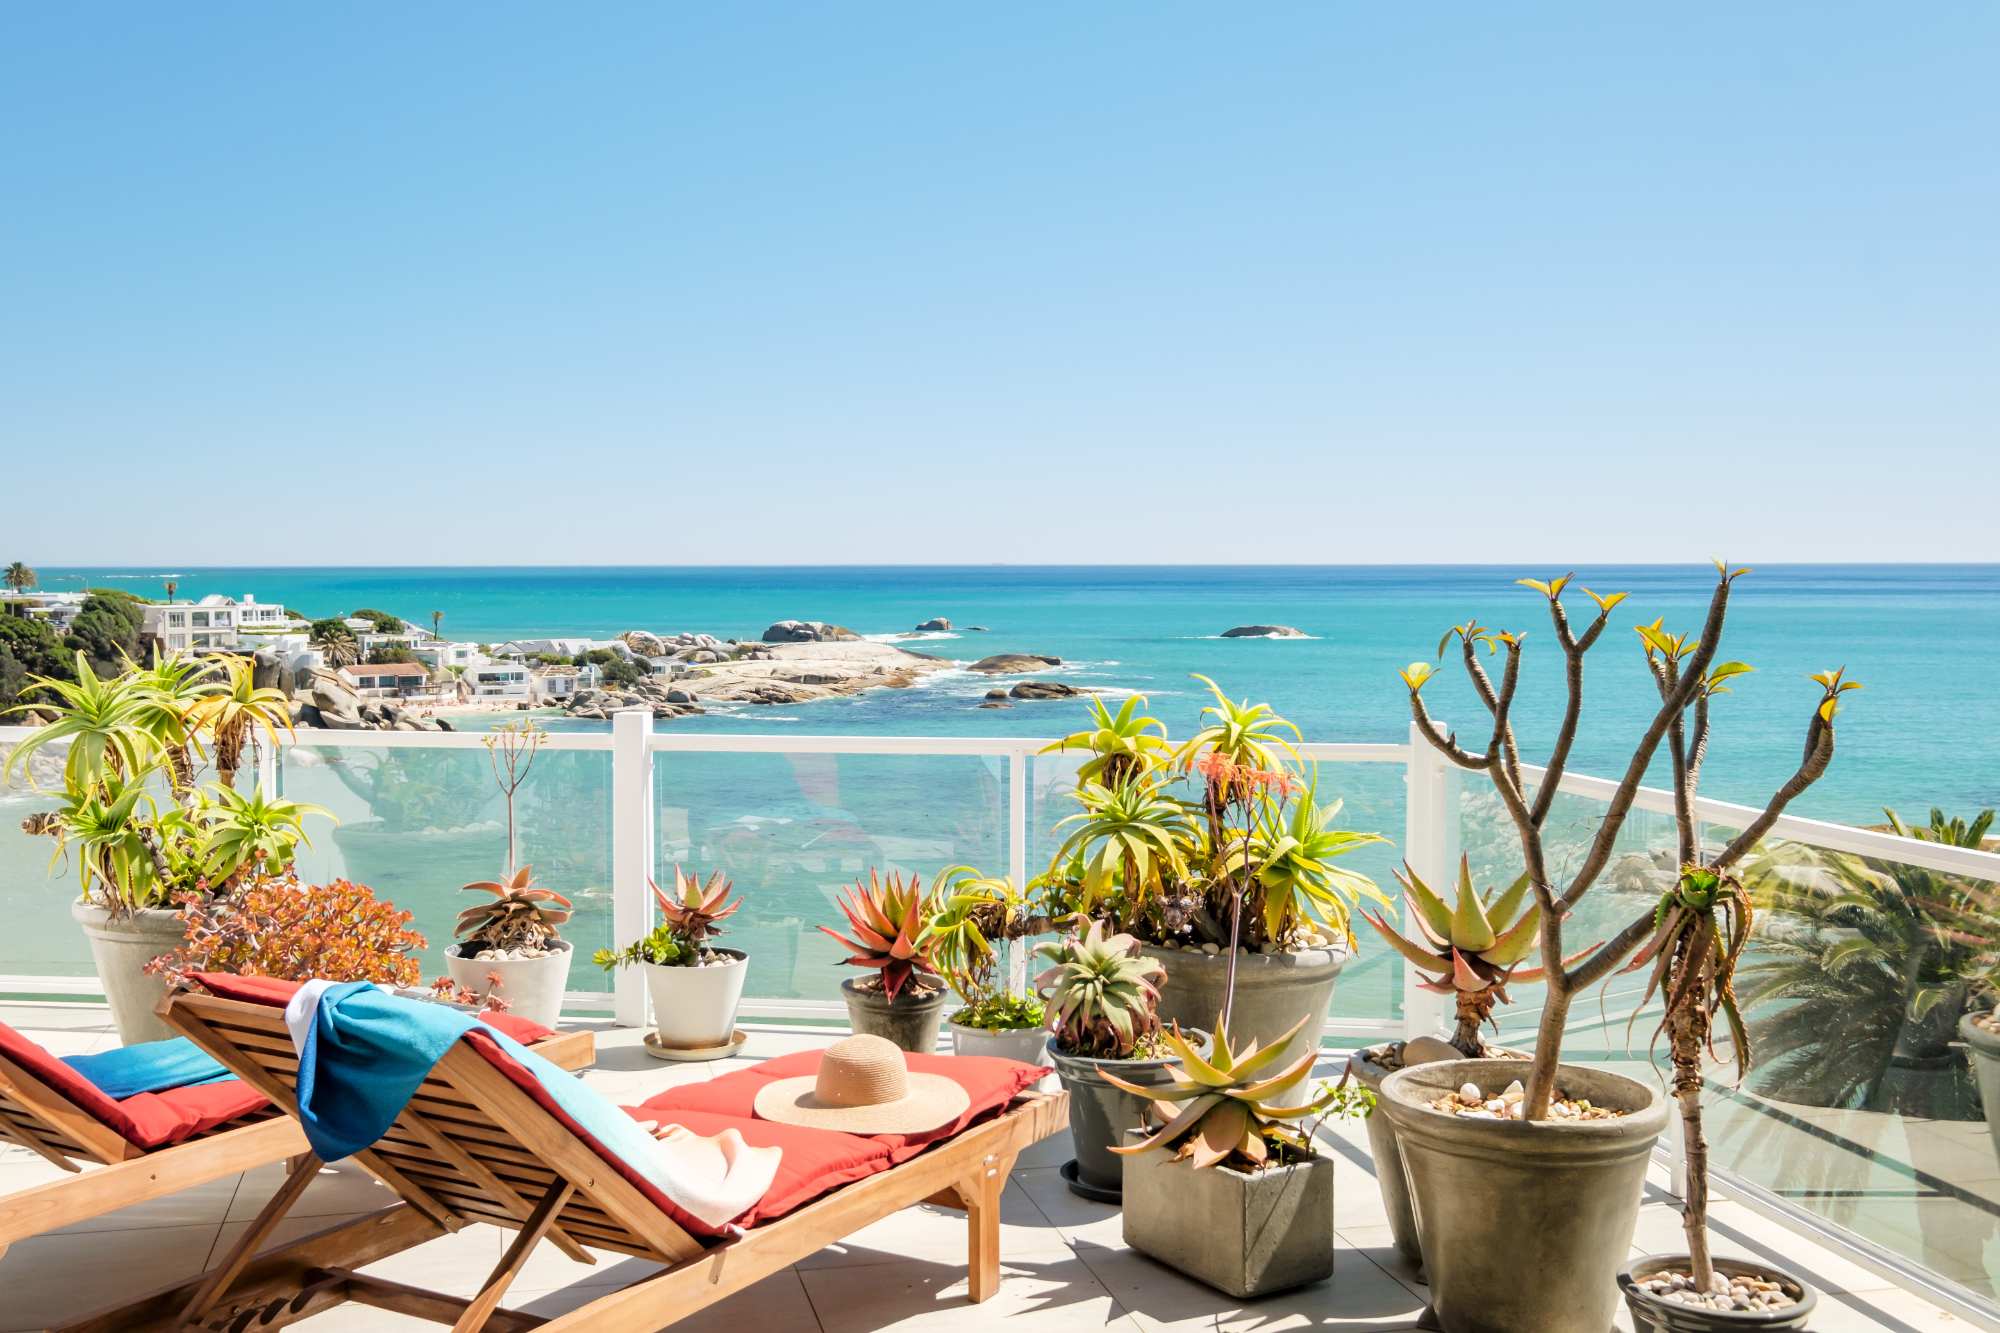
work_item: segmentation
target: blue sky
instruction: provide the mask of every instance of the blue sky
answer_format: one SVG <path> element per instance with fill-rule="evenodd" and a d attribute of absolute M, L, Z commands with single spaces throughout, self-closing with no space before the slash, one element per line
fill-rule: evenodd
<path fill-rule="evenodd" d="M 1373 561 L 2000 559 L 1991 476 L 2000 416 L 2000 8 L 1986 3 L 1614 6 L 1070 5 L 16 5 L 1 44 L 0 476 L 11 477 L 0 560 L 243 563 Z"/>

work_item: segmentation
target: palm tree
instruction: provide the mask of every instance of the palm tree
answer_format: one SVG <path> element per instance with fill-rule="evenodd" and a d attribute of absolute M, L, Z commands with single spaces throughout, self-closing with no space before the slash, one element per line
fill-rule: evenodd
<path fill-rule="evenodd" d="M 312 628 L 310 640 L 312 646 L 319 650 L 328 664 L 336 668 L 355 664 L 360 658 L 359 644 L 352 630 L 339 620 L 329 619 L 315 622 Z"/>
<path fill-rule="evenodd" d="M 1751 1084 L 1759 1093 L 1810 1105 L 1880 1110 L 1918 1098 L 1924 1115 L 1950 1114 L 1970 1103 L 1970 1079 L 1948 1048 L 1974 979 L 1995 943 L 1993 928 L 1968 929 L 1968 921 L 1989 920 L 1982 885 L 1905 863 L 1831 852 L 1780 842 L 1745 864 L 1744 877 L 1763 918 L 1754 950 L 1735 978 L 1750 1015 L 1750 1035 L 1759 1063 Z M 1890 810 L 1887 823 L 1900 836 L 1952 846 L 1981 848 L 1994 816 L 1990 810 L 1968 823 L 1934 810 L 1928 827 L 1909 828 Z M 1912 1073 L 1923 1069 L 1948 1071 L 1941 1087 Z"/>
<path fill-rule="evenodd" d="M 5 568 L 4 575 L 0 575 L 8 589 L 18 593 L 27 591 L 37 586 L 38 576 L 34 570 L 21 561 L 13 561 Z"/>
<path fill-rule="evenodd" d="M 252 662 L 238 655 L 220 659 L 221 679 L 212 684 L 205 697 L 193 707 L 192 721 L 211 736 L 218 778 L 225 788 L 233 789 L 246 743 L 255 742 L 260 734 L 276 746 L 280 727 L 289 734 L 292 730 L 288 699 L 279 689 L 255 686 Z"/>
<path fill-rule="evenodd" d="M 440 639 L 439 628 L 445 613 L 440 610 L 434 610 L 430 612 L 430 616 L 433 628 L 433 639 Z"/>
<path fill-rule="evenodd" d="M 177 593 L 178 585 L 175 580 L 167 579 L 164 584 L 166 599 L 170 604 L 173 601 Z"/>

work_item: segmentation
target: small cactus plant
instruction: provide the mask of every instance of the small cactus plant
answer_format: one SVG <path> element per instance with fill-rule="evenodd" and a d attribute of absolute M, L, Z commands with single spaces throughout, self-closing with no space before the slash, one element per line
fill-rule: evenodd
<path fill-rule="evenodd" d="M 1055 963 L 1036 979 L 1037 989 L 1048 988 L 1048 1026 L 1063 1052 L 1113 1060 L 1131 1058 L 1144 1040 L 1159 1032 L 1159 983 L 1165 979 L 1164 965 L 1140 954 L 1138 941 L 1129 934 L 1104 935 L 1101 922 L 1091 921 L 1083 936 L 1040 945 L 1036 951 Z"/>
<path fill-rule="evenodd" d="M 928 973 L 936 970 L 931 956 L 933 907 L 920 877 L 913 874 L 906 880 L 892 871 L 884 881 L 873 868 L 866 883 L 857 881 L 839 901 L 853 938 L 825 926 L 818 928 L 853 952 L 842 962 L 878 972 L 883 995 L 892 1003 L 920 969 Z"/>
<path fill-rule="evenodd" d="M 463 886 L 462 891 L 491 893 L 495 901 L 479 903 L 459 913 L 455 932 L 460 940 L 494 950 L 543 948 L 561 939 L 559 927 L 570 919 L 572 903 L 557 893 L 534 885 L 531 866 L 522 866 L 505 881 L 478 881 Z"/>
<path fill-rule="evenodd" d="M 1488 903 L 1472 885 L 1468 859 L 1461 857 L 1456 906 L 1449 906 L 1407 866 L 1397 873 L 1419 939 L 1406 938 L 1379 915 L 1363 912 L 1364 918 L 1409 962 L 1426 975 L 1422 989 L 1456 996 L 1456 1028 L 1450 1044 L 1468 1058 L 1484 1058 L 1494 1054 L 1483 1033 L 1497 1002 L 1509 1002 L 1506 987 L 1510 981 L 1531 982 L 1541 979 L 1541 968 L 1523 969 L 1519 965 L 1536 947 L 1541 908 L 1528 897 L 1529 881 L 1525 874 Z"/>
<path fill-rule="evenodd" d="M 674 869 L 673 893 L 669 896 L 650 877 L 648 882 L 665 923 L 674 934 L 698 951 L 712 934 L 720 934 L 716 924 L 734 914 L 741 906 L 741 899 L 731 899 L 731 881 L 720 871 L 714 872 L 704 884 L 697 876 L 685 875 L 678 865 Z"/>

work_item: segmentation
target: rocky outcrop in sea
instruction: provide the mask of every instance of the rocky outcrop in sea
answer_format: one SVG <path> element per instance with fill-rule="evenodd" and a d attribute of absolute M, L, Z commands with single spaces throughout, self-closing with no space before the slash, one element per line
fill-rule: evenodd
<path fill-rule="evenodd" d="M 1238 626 L 1223 631 L 1221 638 L 1303 638 L 1308 637 L 1303 631 L 1294 627 L 1282 625 L 1258 624 Z"/>

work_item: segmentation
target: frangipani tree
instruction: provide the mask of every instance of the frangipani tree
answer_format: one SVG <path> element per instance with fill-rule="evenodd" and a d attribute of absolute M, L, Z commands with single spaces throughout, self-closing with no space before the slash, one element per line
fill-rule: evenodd
<path fill-rule="evenodd" d="M 1686 1052 L 1697 1064 L 1716 1012 L 1725 1013 L 1742 1042 L 1729 983 L 1749 927 L 1748 909 L 1731 869 L 1756 847 L 1792 800 L 1824 774 L 1834 754 L 1834 717 L 1842 694 L 1860 687 L 1837 670 L 1812 676 L 1821 691 L 1807 722 L 1800 763 L 1749 823 L 1721 851 L 1710 853 L 1697 839 L 1695 794 L 1710 742 L 1711 703 L 1751 667 L 1718 658 L 1732 587 L 1748 570 L 1717 562 L 1718 578 L 1698 635 L 1671 634 L 1660 620 L 1635 627 L 1661 702 L 1638 741 L 1580 862 L 1558 883 L 1542 834 L 1575 741 L 1582 708 L 1585 660 L 1626 594 L 1586 592 L 1597 612 L 1579 635 L 1561 599 L 1573 576 L 1517 581 L 1543 596 L 1565 667 L 1566 703 L 1548 763 L 1530 785 L 1511 719 L 1520 679 L 1524 634 L 1466 623 L 1446 631 L 1438 658 L 1456 641 L 1464 670 L 1492 722 L 1484 747 L 1474 752 L 1434 725 L 1421 694 L 1435 673 L 1430 663 L 1414 663 L 1403 672 L 1414 720 L 1426 740 L 1459 768 L 1486 773 L 1516 829 L 1531 892 L 1540 911 L 1539 933 L 1547 990 L 1526 1095 L 1525 1118 L 1538 1121 L 1549 1114 L 1569 1006 L 1578 992 L 1607 978 L 1644 942 L 1656 964 L 1655 983 L 1666 997 L 1665 1029 L 1676 1058 L 1675 1094 L 1681 1105 L 1689 1180 L 1684 1217 L 1699 1281 L 1706 1284 L 1706 1145 L 1702 1133 L 1698 1074 L 1684 1078 L 1679 1058 Z M 1642 914 L 1607 942 L 1571 960 L 1564 947 L 1564 922 L 1610 863 L 1620 830 L 1662 744 L 1670 758 L 1679 878 L 1655 909 Z M 1505 655 L 1497 683 L 1479 659 L 1479 650 Z"/>

